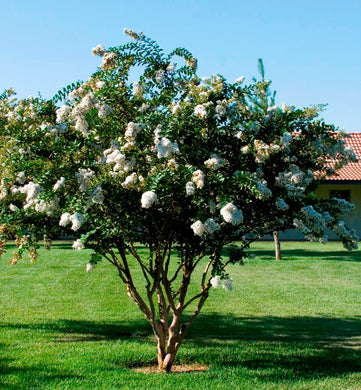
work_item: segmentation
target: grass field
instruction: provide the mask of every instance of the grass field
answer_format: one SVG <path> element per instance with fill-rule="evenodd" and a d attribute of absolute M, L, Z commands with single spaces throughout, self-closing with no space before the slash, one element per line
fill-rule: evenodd
<path fill-rule="evenodd" d="M 140 312 L 128 298 L 114 268 L 104 261 L 90 275 L 84 271 L 89 252 L 72 250 L 70 243 L 60 242 L 50 251 L 42 250 L 36 264 L 30 264 L 26 258 L 13 267 L 8 264 L 11 248 L 0 260 L 0 388 L 17 390 L 30 389 L 170 389 L 175 390 L 193 389 L 361 389 L 361 252 L 345 252 L 339 243 L 330 243 L 325 246 L 306 243 L 282 243 L 283 261 L 273 260 L 273 243 L 261 242 L 253 245 L 249 251 L 255 255 L 243 266 L 232 266 L 228 270 L 234 281 L 234 290 L 228 293 L 222 289 L 213 289 L 201 315 L 195 323 L 179 353 L 177 363 L 208 365 L 208 371 L 166 374 L 135 372 L 132 367 L 155 364 L 156 351 L 150 328 Z"/>

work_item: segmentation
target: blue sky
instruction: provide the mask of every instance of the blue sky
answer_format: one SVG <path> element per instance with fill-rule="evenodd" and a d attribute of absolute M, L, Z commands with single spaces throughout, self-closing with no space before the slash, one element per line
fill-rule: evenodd
<path fill-rule="evenodd" d="M 357 0 L 262 0 L 184 1 L 162 0 L 144 1 L 104 0 L 100 1 L 64 0 L 60 2 L 19 0 L 0 0 L 0 18 L 2 33 L 0 92 L 6 88 L 14 87 L 20 98 L 39 93 L 49 99 L 61 88 L 77 80 L 86 80 L 96 69 L 100 59 L 91 55 L 91 48 L 100 43 L 104 46 L 115 46 L 129 39 L 123 33 L 124 26 L 142 32 L 156 40 L 167 52 L 178 46 L 187 47 L 199 61 L 199 75 L 203 77 L 218 73 L 233 81 L 240 76 L 245 76 L 248 81 L 257 75 L 257 59 L 261 57 L 264 61 L 267 77 L 273 81 L 273 87 L 277 92 L 277 101 L 302 108 L 311 104 L 328 103 L 327 110 L 321 115 L 326 121 L 348 131 L 361 131 L 361 1 Z"/>

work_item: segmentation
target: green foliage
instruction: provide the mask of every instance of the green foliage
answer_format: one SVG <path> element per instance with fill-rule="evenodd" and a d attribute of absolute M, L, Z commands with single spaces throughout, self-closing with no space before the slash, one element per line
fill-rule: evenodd
<path fill-rule="evenodd" d="M 170 369 L 186 331 L 201 310 L 212 286 L 222 280 L 223 287 L 229 291 L 232 287 L 227 265 L 244 262 L 244 251 L 251 242 L 275 230 L 284 230 L 295 226 L 311 240 L 326 241 L 325 230 L 335 230 L 348 250 L 357 247 L 358 236 L 339 218 L 353 206 L 339 200 L 327 202 L 317 200 L 313 192 L 318 183 L 313 173 L 332 174 L 324 162 L 331 157 L 340 166 L 354 160 L 354 155 L 345 147 L 344 134 L 317 119 L 320 107 L 298 110 L 293 107 L 276 107 L 270 81 L 265 79 L 263 61 L 259 60 L 260 80 L 246 86 L 240 80 L 232 84 L 219 74 L 202 80 L 196 75 L 197 61 L 188 50 L 179 48 L 166 55 L 156 42 L 140 33 L 125 30 L 134 41 L 107 50 L 100 46 L 93 49 L 93 53 L 102 57 L 101 65 L 88 81 L 69 84 L 49 102 L 40 97 L 16 100 L 9 95 L 0 101 L 0 176 L 0 223 L 4 232 L 22 232 L 27 243 L 34 243 L 45 235 L 51 237 L 66 233 L 77 238 L 75 249 L 89 248 L 93 250 L 89 263 L 89 271 L 103 256 L 114 266 L 130 297 L 135 302 L 152 325 L 158 344 L 160 369 Z M 195 270 L 202 265 L 203 270 L 197 293 L 189 294 L 190 281 Z M 26 247 L 34 257 L 34 244 L 16 250 L 12 262 L 17 263 Z M 137 246 L 139 242 L 148 248 L 146 261 L 139 253 Z M 222 248 L 237 240 L 238 247 L 225 253 Z M 143 285 L 134 282 L 134 272 L 144 275 Z M 194 309 L 190 319 L 182 315 L 187 307 Z M 132 260 L 138 267 L 137 272 L 129 265 Z M 173 253 L 177 258 L 177 266 L 173 267 Z M 209 259 L 205 267 L 202 263 L 204 258 Z"/>

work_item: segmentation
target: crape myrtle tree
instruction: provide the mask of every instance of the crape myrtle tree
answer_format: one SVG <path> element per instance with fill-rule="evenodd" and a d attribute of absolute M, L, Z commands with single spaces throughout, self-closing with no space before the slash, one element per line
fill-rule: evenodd
<path fill-rule="evenodd" d="M 344 135 L 318 118 L 320 108 L 314 107 L 300 110 L 289 106 L 276 107 L 260 61 L 261 80 L 243 86 L 243 77 L 230 84 L 220 75 L 200 79 L 196 74 L 197 60 L 186 50 L 180 47 L 166 55 L 156 43 L 142 34 L 127 30 L 132 42 L 105 50 L 100 44 L 92 52 L 102 58 L 101 66 L 87 81 L 70 85 L 50 100 L 35 98 L 16 100 L 11 91 L 5 91 L 1 100 L 1 186 L 0 191 L 2 248 L 6 234 L 17 236 L 18 249 L 13 253 L 12 264 L 16 264 L 27 249 L 33 262 L 37 255 L 37 242 L 44 237 L 49 247 L 49 238 L 66 233 L 76 237 L 74 249 L 90 248 L 92 252 L 86 269 L 90 272 L 102 257 L 113 264 L 130 297 L 149 321 L 156 339 L 159 370 L 170 371 L 187 330 L 197 317 L 212 287 L 222 286 L 227 290 L 232 289 L 232 280 L 226 269 L 228 264 L 242 263 L 249 243 L 268 233 L 294 227 L 301 230 L 310 240 L 327 241 L 326 229 L 335 230 L 348 250 L 357 247 L 357 235 L 343 223 L 342 215 L 353 206 L 341 199 L 319 200 L 313 195 L 317 184 L 315 172 L 320 176 L 335 174 L 334 168 L 326 162 L 331 159 L 340 166 L 355 158 L 353 152 L 345 147 Z M 147 256 L 139 255 L 137 243 L 148 249 Z M 144 284 L 140 286 L 135 281 L 134 274 L 142 275 Z M 198 285 L 198 292 L 190 295 L 190 282 Z"/>

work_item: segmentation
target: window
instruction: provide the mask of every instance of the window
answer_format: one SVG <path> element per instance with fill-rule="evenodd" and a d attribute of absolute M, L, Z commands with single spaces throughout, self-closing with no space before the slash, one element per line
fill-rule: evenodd
<path fill-rule="evenodd" d="M 335 198 L 344 199 L 347 201 L 350 201 L 350 190 L 330 190 L 329 194 L 329 198 L 331 199 L 335 197 Z"/>

